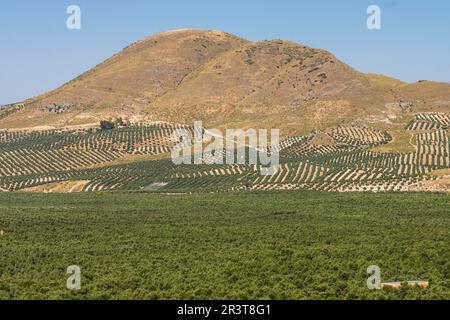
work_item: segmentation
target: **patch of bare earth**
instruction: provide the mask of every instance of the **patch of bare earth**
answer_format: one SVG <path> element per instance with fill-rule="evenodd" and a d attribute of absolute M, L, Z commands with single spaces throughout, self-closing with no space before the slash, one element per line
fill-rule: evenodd
<path fill-rule="evenodd" d="M 71 193 L 82 192 L 83 188 L 90 182 L 85 180 L 81 180 L 79 181 L 71 181 L 57 182 L 38 186 L 27 188 L 20 191 L 26 192 L 35 193 Z"/>
<path fill-rule="evenodd" d="M 450 175 L 446 175 L 444 176 L 439 176 L 437 179 L 433 180 L 426 180 L 410 186 L 409 191 L 426 192 L 445 192 L 450 193 Z"/>

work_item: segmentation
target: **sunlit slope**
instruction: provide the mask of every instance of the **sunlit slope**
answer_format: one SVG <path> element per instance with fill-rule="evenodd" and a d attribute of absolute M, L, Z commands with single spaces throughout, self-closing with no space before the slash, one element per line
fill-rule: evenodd
<path fill-rule="evenodd" d="M 178 30 L 158 34 L 130 46 L 108 60 L 56 90 L 28 101 L 27 107 L 2 121 L 1 127 L 18 127 L 52 125 L 59 126 L 97 122 L 101 118 L 120 115 L 132 118 L 143 118 L 149 115 L 142 110 L 156 99 L 171 90 L 175 90 L 187 75 L 218 55 L 246 43 L 243 39 L 218 31 Z M 60 104 L 67 104 L 71 106 L 68 111 L 58 114 L 44 111 L 46 106 L 53 103 Z"/>

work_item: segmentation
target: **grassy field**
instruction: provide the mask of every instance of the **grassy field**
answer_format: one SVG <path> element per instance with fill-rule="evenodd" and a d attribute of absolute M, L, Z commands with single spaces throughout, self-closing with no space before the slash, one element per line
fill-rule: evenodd
<path fill-rule="evenodd" d="M 450 299 L 450 196 L 442 194 L 344 194 L 312 192 L 170 195 L 143 193 L 42 194 L 0 193 L 0 227 L 4 232 L 0 239 L 0 299 L 131 299 L 412 299 Z M 430 280 L 429 289 L 409 288 L 398 290 L 368 290 L 366 268 L 371 265 L 379 265 L 383 281 Z M 82 269 L 82 288 L 78 292 L 66 289 L 66 267 L 77 264 Z"/>

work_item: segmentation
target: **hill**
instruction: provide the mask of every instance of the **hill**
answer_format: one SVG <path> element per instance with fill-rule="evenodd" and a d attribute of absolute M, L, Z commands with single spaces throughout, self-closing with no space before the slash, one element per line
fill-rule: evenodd
<path fill-rule="evenodd" d="M 257 42 L 251 42 L 221 31 L 187 30 L 176 30 L 161 33 L 135 43 L 84 74 L 55 90 L 23 102 L 19 110 L 13 110 L 5 115 L 0 115 L 0 128 L 61 127 L 98 123 L 101 119 L 120 116 L 135 121 L 163 121 L 181 123 L 191 123 L 195 120 L 203 120 L 208 126 L 223 127 L 273 127 L 282 129 L 285 135 L 302 134 L 340 124 L 358 123 L 378 127 L 398 121 L 407 122 L 414 112 L 433 111 L 450 112 L 450 85 L 431 82 L 408 84 L 384 76 L 368 75 L 359 72 L 338 60 L 331 53 L 291 42 L 278 40 Z"/>
<path fill-rule="evenodd" d="M 306 189 L 343 192 L 356 191 L 450 191 L 450 85 L 428 81 L 409 84 L 383 75 L 361 73 L 340 61 L 329 52 L 286 41 L 279 40 L 252 42 L 221 31 L 177 30 L 158 34 L 130 46 L 86 73 L 52 92 L 0 109 L 0 191 L 61 192 L 120 190 L 147 190 L 163 192 L 191 192 Z M 260 166 L 253 163 L 226 164 L 211 164 L 233 150 L 218 150 L 218 154 L 203 154 L 201 165 L 174 165 L 169 155 L 177 141 L 171 135 L 175 129 L 194 130 L 192 122 L 202 120 L 206 128 L 273 128 L 281 130 L 280 169 L 270 177 L 260 175 Z M 119 117 L 124 120 L 114 124 L 103 120 Z"/>

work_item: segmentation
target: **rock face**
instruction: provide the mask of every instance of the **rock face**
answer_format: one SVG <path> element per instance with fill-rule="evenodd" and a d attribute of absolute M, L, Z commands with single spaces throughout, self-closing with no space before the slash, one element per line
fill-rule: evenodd
<path fill-rule="evenodd" d="M 60 114 L 61 113 L 68 112 L 71 107 L 71 105 L 67 103 L 52 103 L 43 108 L 44 113 L 45 112 L 54 113 Z"/>
<path fill-rule="evenodd" d="M 331 53 L 288 41 L 275 40 L 271 41 L 252 42 L 221 31 L 187 30 L 177 30 L 158 34 L 133 44 L 104 62 L 54 91 L 26 101 L 26 108 L 6 116 L 0 120 L 0 128 L 16 128 L 38 126 L 58 126 L 91 124 L 112 117 L 128 118 L 134 121 L 162 121 L 184 123 L 200 120 L 207 126 L 262 127 L 276 127 L 294 133 L 301 133 L 357 120 L 378 119 L 383 122 L 385 113 L 392 114 L 393 119 L 406 112 L 428 110 L 446 112 L 450 110 L 450 85 L 430 82 L 410 84 L 386 77 L 360 73 L 337 59 Z"/>

